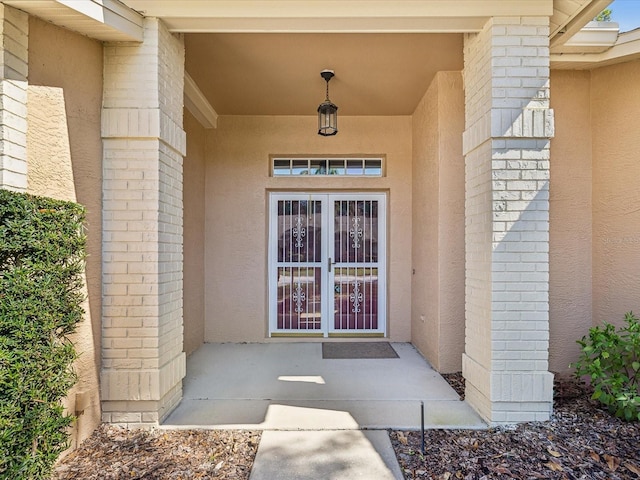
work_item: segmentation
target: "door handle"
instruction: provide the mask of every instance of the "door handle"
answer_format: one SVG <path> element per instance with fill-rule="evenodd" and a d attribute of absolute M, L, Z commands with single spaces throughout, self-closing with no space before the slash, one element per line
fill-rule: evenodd
<path fill-rule="evenodd" d="M 332 268 L 332 267 L 335 263 L 336 262 L 332 262 L 332 258 L 330 256 L 328 259 L 328 272 L 331 272 Z"/>

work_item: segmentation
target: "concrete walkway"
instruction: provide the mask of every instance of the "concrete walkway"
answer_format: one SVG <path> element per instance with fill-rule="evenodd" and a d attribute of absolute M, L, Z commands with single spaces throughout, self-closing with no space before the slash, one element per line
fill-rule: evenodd
<path fill-rule="evenodd" d="M 323 359 L 321 343 L 271 343 L 267 344 L 206 344 L 187 359 L 187 374 L 183 386 L 183 400 L 162 425 L 167 428 L 195 428 L 264 430 L 250 480 L 279 479 L 403 479 L 386 428 L 416 430 L 420 428 L 420 403 L 424 402 L 425 428 L 487 428 L 481 419 L 429 365 L 411 344 L 392 343 L 400 358 L 378 359 Z"/>
<path fill-rule="evenodd" d="M 383 430 L 349 430 L 331 431 L 267 431 L 263 432 L 252 471 L 249 480 L 349 480 L 354 479 L 377 480 L 400 480 L 404 478 L 394 452 L 387 432 Z"/>

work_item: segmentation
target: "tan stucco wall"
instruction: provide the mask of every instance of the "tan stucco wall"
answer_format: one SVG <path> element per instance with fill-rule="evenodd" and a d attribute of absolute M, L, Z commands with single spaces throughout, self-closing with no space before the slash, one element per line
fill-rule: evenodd
<path fill-rule="evenodd" d="M 631 310 L 640 315 L 640 297 L 638 293 L 640 285 L 640 189 L 638 183 L 640 176 L 640 136 L 638 126 L 640 122 L 640 60 L 593 70 L 591 76 L 591 106 L 593 157 L 593 323 L 607 321 L 620 325 L 625 312 Z"/>
<path fill-rule="evenodd" d="M 436 76 L 413 114 L 413 140 L 412 251 L 413 255 L 412 306 L 412 342 L 438 371 L 442 373 L 460 371 L 464 347 L 464 159 L 462 155 L 462 132 L 464 128 L 464 99 L 461 73 L 457 72 L 440 72 Z"/>
<path fill-rule="evenodd" d="M 67 405 L 70 411 L 83 410 L 74 427 L 73 444 L 86 438 L 100 422 L 100 406 L 98 376 L 100 366 L 101 318 L 101 166 L 102 150 L 100 132 L 100 111 L 102 95 L 102 47 L 100 43 L 31 17 L 29 25 L 28 160 L 29 193 L 80 202 L 87 208 L 87 265 L 86 272 L 88 295 L 86 320 L 79 326 L 75 341 L 80 357 L 75 366 L 80 380 L 68 396 Z"/>
<path fill-rule="evenodd" d="M 339 189 L 389 191 L 388 245 L 389 335 L 392 341 L 411 341 L 411 117 L 340 117 L 338 136 L 326 138 L 317 135 L 317 119 L 313 117 L 219 117 L 218 128 L 209 133 L 207 141 L 205 272 L 205 342 L 248 341 L 259 342 L 267 340 L 267 220 L 268 190 L 318 190 L 325 191 Z M 360 154 L 378 154 L 386 156 L 386 176 L 381 178 L 273 178 L 269 176 L 269 154 L 332 154 L 337 155 Z"/>
<path fill-rule="evenodd" d="M 637 127 L 640 108 L 640 60 L 587 71 L 553 71 L 551 76 L 552 106 L 555 110 L 556 134 L 551 145 L 550 222 L 550 370 L 561 373 L 569 371 L 569 364 L 577 359 L 579 348 L 575 341 L 588 332 L 589 327 L 605 321 L 621 325 L 624 313 L 630 310 L 640 312 L 640 301 L 637 294 L 640 281 L 640 194 L 636 183 L 640 173 L 640 138 Z"/>
<path fill-rule="evenodd" d="M 592 221 L 591 209 L 592 159 L 591 150 L 590 71 L 553 71 L 551 77 L 551 106 L 555 112 L 555 137 L 551 140 L 550 225 L 549 240 L 550 244 L 549 261 L 549 308 L 550 322 L 549 367 L 552 372 L 567 373 L 570 363 L 576 360 L 580 349 L 575 340 L 586 334 L 591 324 L 591 275 L 592 271 L 591 248 Z"/>
<path fill-rule="evenodd" d="M 440 334 L 439 307 L 438 229 L 439 215 L 438 192 L 439 175 L 438 122 L 438 81 L 434 79 L 412 116 L 413 122 L 412 217 L 413 230 L 412 235 L 412 342 L 437 370 L 439 361 L 438 345 Z"/>
<path fill-rule="evenodd" d="M 187 134 L 187 153 L 184 161 L 183 176 L 184 186 L 183 193 L 184 215 L 183 219 L 184 237 L 184 265 L 183 314 L 184 336 L 184 350 L 188 355 L 198 348 L 204 341 L 204 305 L 205 291 L 204 287 L 205 211 L 205 130 L 189 112 L 185 109 L 184 122 L 184 128 Z"/>

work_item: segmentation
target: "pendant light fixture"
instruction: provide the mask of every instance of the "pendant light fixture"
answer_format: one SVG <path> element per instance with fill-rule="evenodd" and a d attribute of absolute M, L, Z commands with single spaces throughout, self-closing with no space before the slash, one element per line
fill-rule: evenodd
<path fill-rule="evenodd" d="M 338 131 L 337 126 L 337 111 L 338 107 L 329 100 L 329 82 L 334 76 L 334 70 L 324 70 L 320 72 L 321 77 L 326 81 L 326 98 L 324 102 L 320 104 L 317 110 L 318 114 L 318 134 L 324 136 L 329 136 L 336 135 Z"/>

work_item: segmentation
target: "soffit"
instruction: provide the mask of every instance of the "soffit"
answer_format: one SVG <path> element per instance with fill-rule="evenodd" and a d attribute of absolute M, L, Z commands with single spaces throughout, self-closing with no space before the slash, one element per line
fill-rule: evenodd
<path fill-rule="evenodd" d="M 553 5 L 553 14 L 550 18 L 550 40 L 551 47 L 564 44 L 567 41 L 610 4 L 614 0 L 554 0 Z"/>
<path fill-rule="evenodd" d="M 620 34 L 614 46 L 604 52 L 587 54 L 574 54 L 551 54 L 551 64 L 552 68 L 569 70 L 592 69 L 623 62 L 640 59 L 640 28 L 632 31 Z"/>
<path fill-rule="evenodd" d="M 2 3 L 9 5 L 57 25 L 98 40 L 107 41 L 141 41 L 143 37 L 142 25 L 143 17 L 117 0 L 2 0 Z"/>

